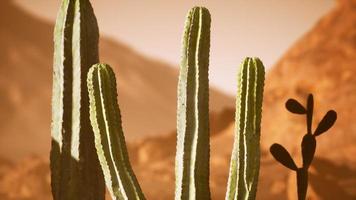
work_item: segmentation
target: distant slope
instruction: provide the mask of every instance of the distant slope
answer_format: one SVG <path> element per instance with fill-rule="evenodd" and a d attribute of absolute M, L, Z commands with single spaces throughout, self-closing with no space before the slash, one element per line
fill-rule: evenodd
<path fill-rule="evenodd" d="M 50 139 L 50 109 L 52 81 L 52 58 L 53 46 L 52 37 L 53 25 L 32 16 L 17 7 L 9 0 L 5 0 L 0 3 L 0 89 L 0 156 L 16 159 L 28 154 L 48 154 Z M 102 37 L 100 43 L 100 49 L 101 61 L 111 64 L 114 68 L 118 81 L 119 100 L 123 118 L 123 125 L 128 139 L 149 135 L 165 133 L 175 129 L 177 70 L 159 61 L 146 58 L 128 47 L 116 41 Z M 233 106 L 233 99 L 215 90 L 211 90 L 211 109 L 217 111 L 225 107 Z"/>
<path fill-rule="evenodd" d="M 317 156 L 312 163 L 310 176 L 310 186 L 308 190 L 308 195 L 312 200 L 331 199 L 356 200 L 356 157 L 355 144 L 356 126 L 354 118 L 355 112 L 356 79 L 354 75 L 356 71 L 356 5 L 355 1 L 344 0 L 339 6 L 326 16 L 305 36 L 290 49 L 272 71 L 267 76 L 263 116 L 262 143 L 265 149 L 261 156 L 261 166 L 257 199 L 269 200 L 282 199 L 296 199 L 296 185 L 295 174 L 291 172 L 272 159 L 267 149 L 271 143 L 276 142 L 286 145 L 295 157 L 300 154 L 299 147 L 301 136 L 304 132 L 304 119 L 290 114 L 284 109 L 284 102 L 290 97 L 295 97 L 303 101 L 308 92 L 313 92 L 316 97 L 316 110 L 318 114 L 316 121 L 320 120 L 320 115 L 332 107 L 338 111 L 339 118 L 336 124 L 329 133 L 318 138 Z M 130 160 L 144 192 L 148 199 L 172 199 L 174 195 L 174 167 L 175 133 L 171 132 L 164 136 L 144 138 L 139 141 L 129 143 Z M 44 158 L 28 158 L 15 166 L 0 158 L 0 199 L 9 200 L 17 199 L 24 200 L 37 199 L 50 199 L 48 159 Z M 214 127 L 214 134 L 211 139 L 211 184 L 212 199 L 224 199 L 233 139 L 234 124 L 227 126 L 225 123 L 223 127 Z M 214 119 L 221 123 L 231 118 L 231 110 L 227 110 L 219 115 L 212 115 Z"/>
<path fill-rule="evenodd" d="M 288 113 L 283 105 L 288 98 L 295 98 L 304 104 L 308 93 L 313 93 L 315 98 L 315 103 L 314 110 L 316 115 L 313 128 L 315 129 L 317 124 L 329 109 L 335 109 L 338 113 L 338 119 L 334 127 L 328 132 L 318 138 L 317 155 L 346 162 L 352 157 L 355 163 L 356 147 L 356 125 L 355 121 L 356 109 L 356 1 L 354 0 L 340 0 L 338 6 L 331 12 L 322 18 L 313 29 L 297 42 L 281 59 L 268 75 L 265 93 L 263 129 L 263 143 L 266 148 L 270 146 L 273 142 L 279 142 L 288 146 L 291 150 L 299 147 L 301 138 L 306 132 L 305 123 L 305 118 Z"/>
<path fill-rule="evenodd" d="M 317 200 L 326 199 L 356 199 L 356 125 L 355 121 L 356 109 L 356 0 L 339 0 L 338 5 L 329 13 L 322 18 L 312 29 L 290 48 L 275 66 L 267 73 L 265 86 L 261 136 L 261 143 L 264 154 L 261 159 L 261 173 L 257 199 L 297 199 L 295 174 L 276 162 L 271 156 L 268 150 L 273 143 L 279 143 L 286 147 L 296 161 L 297 165 L 301 167 L 300 144 L 303 136 L 306 132 L 304 116 L 293 115 L 285 109 L 285 102 L 290 98 L 295 98 L 304 104 L 309 93 L 313 93 L 315 99 L 313 129 L 329 109 L 335 109 L 338 113 L 338 118 L 334 127 L 324 134 L 317 138 L 317 145 L 316 156 L 311 166 L 309 177 L 309 184 L 308 193 L 309 199 Z M 230 141 L 229 137 L 214 140 L 226 145 Z M 233 132 L 232 125 L 227 132 Z"/>
<path fill-rule="evenodd" d="M 314 121 L 314 128 L 329 108 L 338 111 L 338 120 L 331 130 L 318 138 L 316 157 L 313 162 L 310 170 L 309 179 L 308 199 L 318 200 L 325 199 L 338 199 L 351 200 L 356 199 L 356 125 L 355 121 L 356 111 L 356 43 L 356 0 L 351 1 L 345 0 L 339 2 L 338 6 L 323 18 L 285 54 L 277 64 L 267 75 L 264 98 L 262 133 L 262 145 L 261 166 L 257 199 L 297 199 L 295 173 L 285 168 L 272 158 L 268 150 L 271 144 L 277 142 L 287 146 L 300 167 L 300 142 L 305 131 L 305 118 L 287 113 L 284 104 L 286 100 L 292 97 L 304 102 L 309 92 L 315 94 L 315 107 L 316 117 Z M 171 137 L 151 138 L 132 146 L 137 147 L 130 151 L 135 161 L 134 167 L 143 188 L 150 198 L 157 199 L 168 199 L 173 197 L 174 177 L 174 145 L 174 133 Z M 211 138 L 211 187 L 213 199 L 223 199 L 225 194 L 231 152 L 233 140 L 234 124 L 230 125 Z M 156 187 L 152 189 L 152 180 L 156 182 Z"/>
<path fill-rule="evenodd" d="M 262 132 L 262 146 L 266 150 L 274 143 L 280 143 L 287 147 L 297 161 L 299 167 L 301 162 L 300 143 L 306 131 L 305 118 L 288 112 L 284 105 L 288 98 L 295 98 L 305 104 L 308 93 L 313 93 L 315 102 L 314 111 L 313 129 L 315 129 L 320 120 L 329 109 L 335 109 L 339 116 L 334 126 L 326 133 L 317 138 L 317 145 L 316 156 L 311 167 L 309 195 L 314 199 L 356 199 L 356 119 L 356 38 L 356 0 L 339 0 L 338 6 L 325 16 L 283 56 L 277 64 L 268 74 L 266 82 Z M 289 173 L 287 183 L 287 195 L 292 199 L 296 199 L 295 174 Z M 279 165 L 274 170 L 283 173 L 288 170 Z"/>

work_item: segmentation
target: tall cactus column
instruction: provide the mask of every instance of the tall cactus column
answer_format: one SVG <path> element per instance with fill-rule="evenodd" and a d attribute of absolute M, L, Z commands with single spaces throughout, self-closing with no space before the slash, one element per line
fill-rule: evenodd
<path fill-rule="evenodd" d="M 120 200 L 124 199 L 133 200 L 144 200 L 145 198 L 130 164 L 124 134 L 122 127 L 122 123 L 120 111 L 117 100 L 117 91 L 115 75 L 110 66 L 105 64 L 96 64 L 89 70 L 87 82 L 89 91 L 90 103 L 90 116 L 91 122 L 95 135 L 95 143 L 99 160 L 105 176 L 105 182 L 113 200 Z"/>
<path fill-rule="evenodd" d="M 54 200 L 99 200 L 105 198 L 105 194 L 103 176 L 101 171 L 94 144 L 94 135 L 90 124 L 89 115 L 89 110 L 88 93 L 86 85 L 86 78 L 89 67 L 93 64 L 98 62 L 98 28 L 95 16 L 89 0 L 63 0 L 61 6 L 56 23 L 54 35 L 54 51 L 52 113 L 52 146 L 50 158 L 51 160 L 51 166 L 52 192 Z"/>
<path fill-rule="evenodd" d="M 251 200 L 255 199 L 260 165 L 260 129 L 264 81 L 264 67 L 261 61 L 257 58 L 246 58 L 241 66 L 239 76 L 239 86 L 236 102 L 235 133 L 235 137 L 233 150 L 231 160 L 226 200 Z"/>
<path fill-rule="evenodd" d="M 183 42 L 183 48 L 178 87 L 177 135 L 176 170 L 176 184 L 175 199 L 210 199 L 209 180 L 209 154 L 210 149 L 209 144 L 209 95 L 208 72 L 209 59 L 210 37 L 210 25 L 211 21 L 209 11 L 205 8 L 199 7 L 195 7 L 190 10 L 186 21 Z"/>

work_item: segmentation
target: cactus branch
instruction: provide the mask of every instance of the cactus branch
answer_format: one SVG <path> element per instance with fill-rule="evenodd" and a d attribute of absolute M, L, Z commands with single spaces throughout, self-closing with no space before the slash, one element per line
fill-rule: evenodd
<path fill-rule="evenodd" d="M 294 171 L 295 171 L 299 170 L 294 161 L 287 150 L 282 146 L 279 144 L 274 144 L 270 147 L 270 151 L 274 158 L 283 165 L 288 168 Z"/>
<path fill-rule="evenodd" d="M 286 103 L 285 105 L 287 110 L 288 110 L 293 113 L 298 114 L 305 114 L 306 112 L 306 110 L 299 102 L 294 99 L 289 99 Z"/>
<path fill-rule="evenodd" d="M 260 160 L 260 128 L 262 108 L 262 104 L 264 81 L 264 67 L 261 61 L 257 58 L 246 58 L 241 66 L 239 76 L 239 87 L 236 102 L 235 133 L 235 137 L 233 151 L 231 159 L 230 170 L 226 198 L 227 200 L 240 199 L 255 199 L 257 188 L 257 183 L 259 174 Z"/>
<path fill-rule="evenodd" d="M 307 118 L 306 116 L 307 124 L 307 132 L 308 134 L 312 134 L 312 124 L 313 116 L 314 102 L 313 95 L 311 94 L 309 94 L 307 101 Z"/>
<path fill-rule="evenodd" d="M 302 151 L 303 167 L 303 168 L 308 169 L 311 164 L 314 157 L 316 147 L 316 143 L 315 136 L 314 136 L 310 134 L 305 134 L 302 140 L 301 147 Z"/>
<path fill-rule="evenodd" d="M 210 199 L 209 178 L 209 154 L 210 149 L 209 144 L 209 95 L 208 72 L 209 59 L 210 37 L 210 23 L 211 21 L 209 12 L 206 8 L 200 7 L 195 7 L 190 10 L 186 21 L 183 42 L 183 48 L 178 87 L 177 135 L 176 170 L 176 184 L 175 199 Z"/>
<path fill-rule="evenodd" d="M 106 184 L 111 194 L 113 199 L 118 200 L 124 199 L 137 200 L 145 199 L 140 187 L 131 167 L 128 156 L 124 135 L 121 124 L 121 116 L 117 101 L 117 94 L 116 81 L 114 73 L 109 65 L 101 64 L 96 64 L 89 70 L 87 83 L 89 91 L 90 103 L 90 119 L 95 135 L 95 144 L 97 152 L 104 174 Z"/>
<path fill-rule="evenodd" d="M 337 116 L 336 112 L 333 110 L 331 110 L 327 112 L 327 113 L 320 122 L 317 128 L 314 133 L 314 136 L 318 136 L 325 132 L 333 126 L 336 120 Z"/>

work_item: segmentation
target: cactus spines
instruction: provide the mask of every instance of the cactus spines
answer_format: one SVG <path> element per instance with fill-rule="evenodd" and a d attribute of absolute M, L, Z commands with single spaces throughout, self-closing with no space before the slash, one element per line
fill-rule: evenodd
<path fill-rule="evenodd" d="M 235 135 L 233 151 L 231 160 L 227 191 L 226 196 L 226 200 L 249 200 L 255 199 L 260 165 L 260 129 L 264 81 L 264 67 L 261 61 L 257 58 L 246 58 L 241 65 L 238 81 L 239 82 L 236 103 L 235 130 Z"/>
<path fill-rule="evenodd" d="M 52 113 L 52 127 L 51 131 L 52 139 L 52 145 L 50 158 L 51 162 L 51 181 L 53 200 L 70 200 L 74 199 L 96 200 L 105 199 L 105 194 L 104 181 L 95 149 L 94 140 L 94 135 L 91 128 L 89 117 L 89 104 L 86 83 L 86 76 L 90 66 L 98 61 L 98 28 L 95 16 L 91 6 L 89 0 L 63 0 L 61 6 L 57 19 L 54 34 L 54 51 Z"/>
<path fill-rule="evenodd" d="M 309 94 L 307 100 L 307 104 L 306 108 L 294 99 L 289 99 L 286 103 L 286 109 L 292 113 L 297 114 L 306 114 L 307 133 L 304 136 L 301 143 L 301 150 L 303 163 L 302 167 L 298 168 L 294 162 L 292 158 L 285 148 L 279 144 L 274 144 L 270 147 L 270 151 L 274 158 L 283 165 L 292 170 L 296 171 L 297 183 L 297 187 L 298 199 L 302 200 L 306 199 L 308 184 L 308 170 L 313 160 L 316 148 L 316 137 L 320 135 L 330 129 L 334 124 L 337 118 L 337 113 L 333 110 L 328 111 L 318 125 L 313 134 L 312 131 L 312 124 L 314 104 L 314 99 L 312 94 Z"/>
<path fill-rule="evenodd" d="M 129 161 L 127 149 L 121 123 L 121 117 L 119 107 L 117 101 L 117 92 L 115 75 L 110 66 L 105 64 L 97 64 L 92 66 L 89 72 L 87 81 L 90 101 L 90 119 L 95 135 L 95 144 L 102 169 L 103 169 L 106 185 L 110 192 L 113 199 L 118 200 L 124 199 L 137 200 L 145 199 L 137 180 L 134 174 Z"/>
<path fill-rule="evenodd" d="M 200 7 L 194 7 L 189 12 L 186 20 L 183 41 L 183 48 L 178 87 L 177 124 L 177 144 L 175 174 L 176 172 L 176 184 L 175 199 L 210 199 L 209 178 L 209 159 L 210 155 L 209 136 L 209 94 L 208 71 L 209 59 L 210 37 L 210 25 L 211 21 L 209 12 L 206 8 Z"/>

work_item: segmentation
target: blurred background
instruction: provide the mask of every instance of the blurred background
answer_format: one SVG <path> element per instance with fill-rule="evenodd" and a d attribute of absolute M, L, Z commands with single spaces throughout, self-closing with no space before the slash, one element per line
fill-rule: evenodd
<path fill-rule="evenodd" d="M 314 128 L 329 109 L 335 109 L 338 113 L 338 120 L 330 131 L 318 138 L 317 152 L 310 171 L 309 199 L 356 199 L 356 124 L 354 118 L 356 112 L 356 0 L 319 0 L 221 1 L 216 0 L 210 1 L 197 0 L 188 2 L 158 1 L 91 0 L 101 29 L 100 48 L 100 60 L 113 66 L 117 76 L 120 107 L 123 115 L 123 126 L 129 147 L 130 159 L 143 189 L 148 199 L 173 199 L 174 187 L 174 171 L 176 108 L 176 91 L 181 48 L 181 38 L 186 12 L 195 5 L 205 5 L 212 13 L 211 55 L 210 60 L 211 181 L 212 199 L 224 199 L 234 131 L 234 104 L 237 85 L 236 80 L 239 64 L 245 56 L 257 56 L 262 59 L 267 69 L 264 98 L 261 140 L 262 152 L 258 199 L 296 199 L 296 175 L 279 164 L 271 157 L 268 149 L 275 141 L 286 147 L 300 166 L 300 142 L 306 131 L 304 118 L 290 114 L 283 108 L 287 98 L 294 98 L 304 103 L 308 94 L 313 92 L 315 99 L 315 109 Z M 0 200 L 51 200 L 49 166 L 53 41 L 52 37 L 55 20 L 60 1 L 36 0 L 0 0 Z"/>

